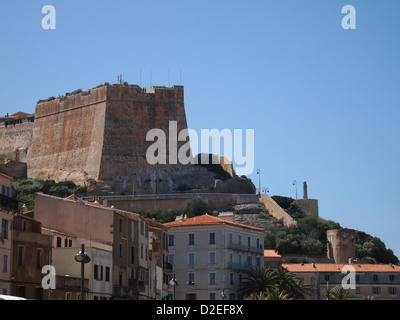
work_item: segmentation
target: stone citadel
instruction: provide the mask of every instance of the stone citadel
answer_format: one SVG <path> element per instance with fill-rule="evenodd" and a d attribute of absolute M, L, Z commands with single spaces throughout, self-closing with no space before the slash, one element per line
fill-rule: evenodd
<path fill-rule="evenodd" d="M 146 161 L 146 151 L 153 142 L 146 141 L 146 135 L 149 130 L 159 128 L 168 134 L 169 122 L 176 121 L 178 132 L 187 127 L 184 103 L 184 86 L 162 87 L 152 87 L 147 90 L 136 85 L 106 84 L 87 91 L 78 90 L 62 97 L 39 100 L 35 108 L 34 121 L 32 116 L 12 121 L 6 117 L 0 118 L 0 156 L 27 163 L 27 177 L 32 178 L 51 179 L 57 181 L 72 181 L 79 185 L 94 184 L 96 194 L 144 194 L 169 193 L 199 189 L 204 189 L 221 192 L 255 194 L 255 188 L 253 184 L 236 176 L 231 165 L 215 165 L 211 166 L 191 164 L 183 165 L 179 163 L 175 164 L 151 165 Z M 184 142 L 177 142 L 179 148 Z"/>

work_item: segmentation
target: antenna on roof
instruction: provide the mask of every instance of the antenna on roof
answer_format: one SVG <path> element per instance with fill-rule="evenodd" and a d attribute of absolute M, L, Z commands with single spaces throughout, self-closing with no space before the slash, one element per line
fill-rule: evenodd
<path fill-rule="evenodd" d="M 150 67 L 150 87 L 152 87 L 152 70 Z"/>
<path fill-rule="evenodd" d="M 118 81 L 122 86 L 122 75 L 121 73 L 118 77 Z"/>

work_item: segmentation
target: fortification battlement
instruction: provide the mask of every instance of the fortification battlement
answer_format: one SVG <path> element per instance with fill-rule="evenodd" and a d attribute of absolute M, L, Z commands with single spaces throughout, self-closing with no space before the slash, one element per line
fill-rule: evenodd
<path fill-rule="evenodd" d="M 109 101 L 119 101 L 123 102 L 125 100 L 131 102 L 135 101 L 142 102 L 148 105 L 156 101 L 173 101 L 178 105 L 183 107 L 184 101 L 184 93 L 183 86 L 175 86 L 171 87 L 159 86 L 153 86 L 148 89 L 135 85 L 105 84 L 86 91 L 78 90 L 57 98 L 51 97 L 46 100 L 39 100 L 36 106 L 35 113 L 36 119 L 53 115 L 60 113 Z"/>

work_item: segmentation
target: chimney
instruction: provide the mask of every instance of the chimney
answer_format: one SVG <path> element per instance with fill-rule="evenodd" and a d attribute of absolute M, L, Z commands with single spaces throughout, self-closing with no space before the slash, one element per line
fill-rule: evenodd
<path fill-rule="evenodd" d="M 312 268 L 316 268 L 315 263 L 312 263 Z"/>
<path fill-rule="evenodd" d="M 303 199 L 308 199 L 307 187 L 307 183 L 305 180 L 303 183 Z"/>
<path fill-rule="evenodd" d="M 233 212 L 220 212 L 218 216 L 218 218 L 219 218 L 226 221 L 233 222 L 234 222 L 234 216 Z"/>

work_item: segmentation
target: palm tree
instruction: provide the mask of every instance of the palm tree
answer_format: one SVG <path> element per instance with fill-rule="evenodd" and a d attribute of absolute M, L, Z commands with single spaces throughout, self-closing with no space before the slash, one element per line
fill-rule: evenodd
<path fill-rule="evenodd" d="M 345 289 L 341 286 L 336 286 L 329 290 L 328 299 L 331 300 L 347 300 L 350 293 L 350 291 L 348 288 L 347 290 Z"/>
<path fill-rule="evenodd" d="M 281 267 L 275 270 L 264 267 L 257 267 L 247 272 L 247 277 L 238 292 L 239 297 L 246 299 L 246 298 L 260 300 L 274 300 L 297 299 L 303 299 L 308 290 L 301 284 L 300 279 L 286 269 Z"/>
<path fill-rule="evenodd" d="M 263 293 L 261 292 L 257 294 L 255 293 L 250 294 L 252 295 L 247 296 L 245 300 L 294 300 L 291 298 L 289 298 L 288 294 L 285 292 L 284 291 L 280 292 L 280 291 L 276 289 L 272 289 L 274 290 L 267 291 Z"/>
<path fill-rule="evenodd" d="M 309 294 L 309 289 L 302 285 L 300 279 L 293 273 L 289 271 L 281 266 L 274 271 L 277 277 L 276 279 L 278 283 L 278 287 L 281 292 L 286 292 L 289 298 L 300 299 L 304 299 L 305 294 Z"/>
<path fill-rule="evenodd" d="M 254 294 L 262 294 L 266 292 L 277 288 L 277 283 L 276 281 L 277 277 L 273 270 L 268 268 L 262 267 L 257 267 L 246 272 L 247 276 L 244 280 L 246 280 L 242 285 L 238 292 L 239 298 L 245 298 Z"/>

